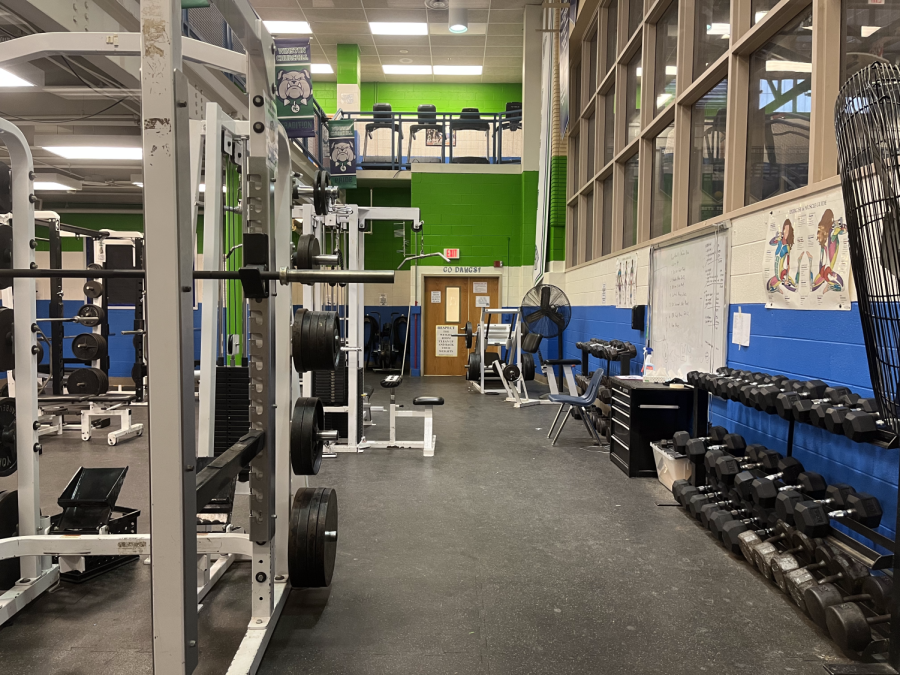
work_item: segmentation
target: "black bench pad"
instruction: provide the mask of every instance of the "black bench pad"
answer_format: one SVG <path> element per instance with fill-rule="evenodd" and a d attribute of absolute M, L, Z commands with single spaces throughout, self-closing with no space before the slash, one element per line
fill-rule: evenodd
<path fill-rule="evenodd" d="M 443 405 L 445 400 L 441 397 L 425 396 L 421 396 L 413 399 L 413 405 Z"/>
<path fill-rule="evenodd" d="M 563 366 L 570 365 L 572 366 L 579 365 L 582 363 L 581 359 L 546 359 L 542 362 L 550 366 L 557 365 Z"/>
<path fill-rule="evenodd" d="M 383 388 L 394 388 L 399 386 L 402 382 L 402 377 L 398 375 L 391 375 L 381 381 L 380 383 Z"/>

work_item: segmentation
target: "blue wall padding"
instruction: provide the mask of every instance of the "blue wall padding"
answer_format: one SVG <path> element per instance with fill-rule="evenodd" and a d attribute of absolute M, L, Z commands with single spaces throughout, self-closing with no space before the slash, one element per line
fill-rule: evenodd
<path fill-rule="evenodd" d="M 605 306 L 572 306 L 572 319 L 564 334 L 564 358 L 581 358 L 582 354 L 575 346 L 576 342 L 587 341 L 591 338 L 610 340 L 616 339 L 633 343 L 637 350 L 637 355 L 631 362 L 631 374 L 639 375 L 643 360 L 643 350 L 645 343 L 645 332 L 631 329 L 631 310 Z M 545 358 L 554 359 L 558 357 L 557 346 L 557 339 L 542 340 L 540 351 Z M 606 368 L 606 361 L 590 357 L 588 368 L 592 371 L 598 367 Z M 610 365 L 611 375 L 619 374 L 619 364 L 614 361 Z M 576 367 L 576 374 L 581 371 Z"/>

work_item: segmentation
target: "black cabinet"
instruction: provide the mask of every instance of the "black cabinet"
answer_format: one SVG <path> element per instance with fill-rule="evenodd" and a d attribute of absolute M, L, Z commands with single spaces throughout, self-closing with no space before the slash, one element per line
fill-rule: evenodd
<path fill-rule="evenodd" d="M 635 380 L 615 378 L 610 379 L 612 396 L 610 413 L 612 437 L 610 448 L 610 460 L 630 477 L 657 477 L 656 466 L 650 443 L 672 437 L 677 430 L 691 430 L 692 422 L 694 391 L 689 388 L 681 389 Z"/>

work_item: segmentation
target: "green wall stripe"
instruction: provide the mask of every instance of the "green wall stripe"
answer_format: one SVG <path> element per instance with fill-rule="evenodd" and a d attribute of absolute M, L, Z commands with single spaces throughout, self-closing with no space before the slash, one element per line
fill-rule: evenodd
<path fill-rule="evenodd" d="M 566 204 L 567 192 L 566 188 L 567 166 L 567 156 L 553 156 L 551 160 L 550 215 L 548 238 L 548 260 L 553 261 L 565 260 Z"/>
<path fill-rule="evenodd" d="M 359 84 L 361 80 L 360 51 L 359 45 L 355 44 L 337 44 L 337 83 L 344 84 Z"/>

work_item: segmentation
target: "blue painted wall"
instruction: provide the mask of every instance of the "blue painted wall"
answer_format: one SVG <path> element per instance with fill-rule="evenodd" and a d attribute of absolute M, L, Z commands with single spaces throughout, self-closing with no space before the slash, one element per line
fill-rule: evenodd
<path fill-rule="evenodd" d="M 575 346 L 576 342 L 597 338 L 605 340 L 616 339 L 633 343 L 637 349 L 637 357 L 631 360 L 631 374 L 639 374 L 643 361 L 643 350 L 645 343 L 645 332 L 631 329 L 631 310 L 605 306 L 573 306 L 571 321 L 564 334 L 564 358 L 581 358 L 582 354 Z M 548 359 L 558 358 L 557 339 L 542 340 L 541 353 Z M 606 362 L 590 356 L 588 369 L 593 370 L 599 367 L 606 367 Z M 610 368 L 612 375 L 619 374 L 619 363 L 613 362 Z"/>

